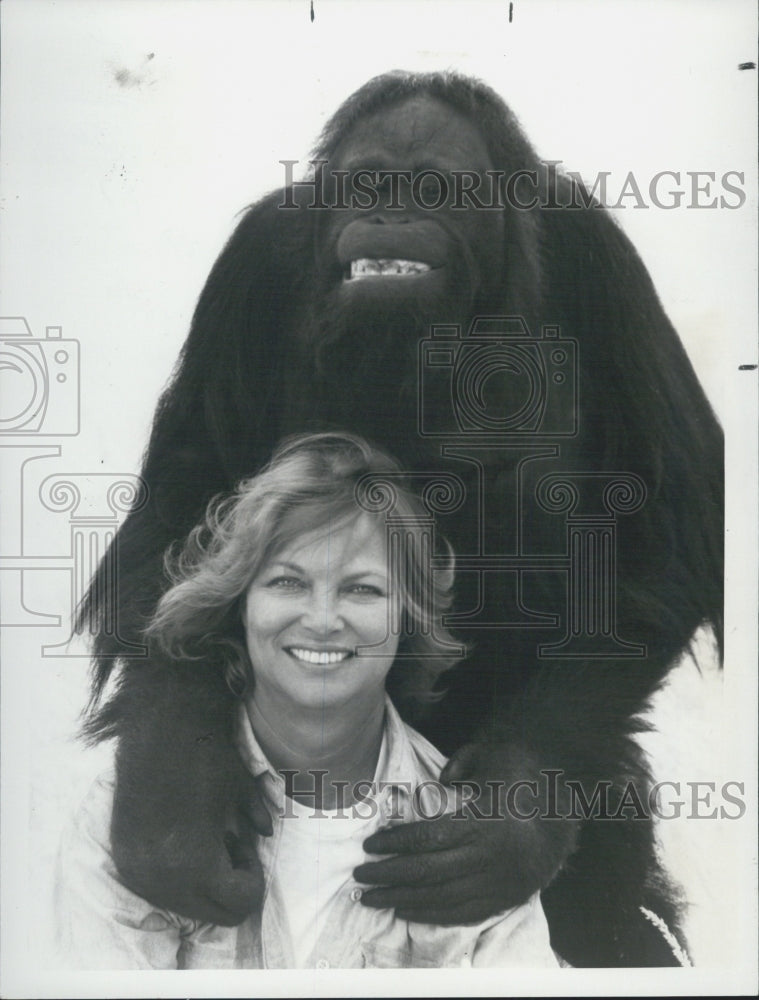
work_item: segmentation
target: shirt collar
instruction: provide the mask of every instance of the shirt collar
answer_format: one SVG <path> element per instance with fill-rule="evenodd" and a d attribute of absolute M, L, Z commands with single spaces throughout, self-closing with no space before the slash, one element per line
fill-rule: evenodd
<path fill-rule="evenodd" d="M 267 773 L 274 777 L 278 777 L 277 773 L 269 762 L 256 737 L 251 724 L 244 701 L 240 701 L 238 710 L 236 738 L 237 747 L 244 764 L 253 776 L 257 777 L 263 773 Z"/>
<path fill-rule="evenodd" d="M 374 776 L 375 780 L 389 783 L 408 784 L 416 772 L 411 747 L 406 728 L 398 712 L 388 695 L 385 693 L 385 715 L 383 735 L 384 746 L 379 759 L 382 772 Z M 238 750 L 246 767 L 254 777 L 266 773 L 280 783 L 281 777 L 267 758 L 254 733 L 244 702 L 240 702 L 238 713 L 236 741 Z"/>

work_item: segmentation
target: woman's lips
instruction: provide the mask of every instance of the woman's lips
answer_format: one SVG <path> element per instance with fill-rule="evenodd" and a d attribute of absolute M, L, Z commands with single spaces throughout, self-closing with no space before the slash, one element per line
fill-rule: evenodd
<path fill-rule="evenodd" d="M 286 648 L 286 652 L 298 661 L 315 665 L 328 665 L 340 662 L 353 655 L 351 650 L 345 649 L 316 649 L 303 646 L 290 646 Z"/>

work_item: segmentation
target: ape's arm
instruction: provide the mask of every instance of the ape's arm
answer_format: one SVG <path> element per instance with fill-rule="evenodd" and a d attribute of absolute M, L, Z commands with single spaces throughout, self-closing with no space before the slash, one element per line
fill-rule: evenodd
<path fill-rule="evenodd" d="M 646 655 L 639 659 L 549 662 L 533 658 L 522 685 L 490 702 L 476 742 L 455 756 L 444 774 L 476 782 L 501 781 L 505 789 L 525 780 L 544 790 L 551 786 L 542 771 L 560 771 L 555 811 L 566 814 L 570 794 L 562 781 L 578 782 L 588 802 L 603 783 L 609 786 L 609 813 L 615 814 L 631 782 L 644 801 L 649 781 L 643 756 L 632 738 L 648 699 L 701 623 L 711 622 L 719 634 L 722 596 L 722 440 L 718 425 L 635 250 L 604 211 L 543 213 L 547 251 L 544 267 L 552 297 L 544 315 L 578 338 L 580 355 L 581 447 L 575 451 L 576 468 L 636 473 L 647 486 L 647 499 L 641 513 L 619 524 L 617 562 L 620 636 L 646 645 Z M 521 902 L 533 891 L 550 885 L 544 904 L 564 938 L 556 945 L 565 957 L 578 964 L 666 964 L 674 960 L 639 909 L 650 908 L 676 930 L 676 909 L 663 879 L 655 873 L 651 816 L 642 817 L 633 803 L 615 819 L 518 819 L 505 808 L 503 822 L 439 820 L 381 832 L 366 845 L 373 852 L 400 856 L 359 868 L 360 880 L 383 887 L 363 893 L 367 905 L 396 906 L 417 919 L 445 922 L 480 919 L 499 908 Z M 484 692 L 510 686 L 490 682 L 488 665 L 465 683 Z M 521 652 L 505 643 L 502 655 L 490 651 L 505 673 L 513 670 Z M 523 812 L 550 805 L 543 796 L 514 804 Z M 453 720 L 466 692 L 459 686 L 449 698 Z"/>
<path fill-rule="evenodd" d="M 234 701 L 225 690 L 220 675 L 208 664 L 173 666 L 160 662 L 141 668 L 137 684 L 132 676 L 116 697 L 119 713 L 133 724 L 119 739 L 116 761 L 118 794 L 112 811 L 111 838 L 113 856 L 121 879 L 131 890 L 159 906 L 212 924 L 236 925 L 260 904 L 263 897 L 263 876 L 255 849 L 255 833 L 271 834 L 271 823 L 254 779 L 244 767 L 234 745 Z"/>
<path fill-rule="evenodd" d="M 163 556 L 170 543 L 181 541 L 202 517 L 208 500 L 259 469 L 277 439 L 273 416 L 276 376 L 269 361 L 287 303 L 300 279 L 297 264 L 308 252 L 299 224 L 305 216 L 279 213 L 279 192 L 257 204 L 246 215 L 214 267 L 201 296 L 177 372 L 159 404 L 142 471 L 148 501 L 126 518 L 110 553 L 118 565 L 118 589 L 112 593 L 107 562 L 101 564 L 79 615 L 79 624 L 101 623 L 94 641 L 93 707 L 83 730 L 89 741 L 117 737 L 117 774 L 111 834 L 113 856 L 123 883 L 155 905 L 201 921 L 237 924 L 261 902 L 261 874 L 253 846 L 256 836 L 272 829 L 255 784 L 242 765 L 232 737 L 235 700 L 214 663 L 175 664 L 163 657 L 150 639 L 147 657 L 125 658 L 121 640 L 145 645 L 144 629 L 165 587 Z M 96 705 L 115 664 L 121 665 L 117 692 L 103 705 Z M 225 408 L 213 405 L 219 397 L 230 402 Z"/>
<path fill-rule="evenodd" d="M 493 706 L 475 741 L 453 755 L 441 778 L 460 783 L 466 798 L 479 788 L 483 794 L 473 801 L 468 818 L 434 820 L 390 828 L 370 838 L 365 847 L 373 853 L 395 856 L 357 868 L 356 878 L 371 887 L 361 897 L 365 905 L 396 908 L 407 919 L 448 924 L 476 921 L 524 902 L 534 891 L 547 889 L 543 902 L 551 918 L 552 907 L 574 912 L 584 927 L 579 946 L 554 932 L 554 947 L 573 964 L 646 964 L 631 923 L 646 925 L 637 908 L 648 905 L 676 929 L 675 912 L 663 881 L 658 887 L 649 884 L 653 836 L 650 812 L 646 813 L 649 779 L 643 755 L 631 737 L 642 724 L 630 720 L 639 706 L 638 690 L 625 689 L 624 671 L 612 665 L 574 662 L 547 671 L 534 664 L 535 678 L 514 704 Z M 578 848 L 597 841 L 592 866 L 587 867 Z M 672 963 L 672 954 L 664 947 L 661 954 Z M 636 792 L 644 806 L 638 811 Z"/>

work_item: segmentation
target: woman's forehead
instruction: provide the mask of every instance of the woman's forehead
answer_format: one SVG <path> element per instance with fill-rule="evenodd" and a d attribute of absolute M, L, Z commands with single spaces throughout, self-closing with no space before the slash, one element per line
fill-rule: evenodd
<path fill-rule="evenodd" d="M 273 551 L 268 563 L 289 562 L 308 568 L 330 568 L 336 572 L 341 568 L 353 572 L 388 572 L 386 539 L 384 522 L 379 518 L 363 512 L 329 520 L 314 527 L 313 522 L 298 516 L 300 512 L 292 511 L 285 519 L 282 526 L 285 541 Z"/>

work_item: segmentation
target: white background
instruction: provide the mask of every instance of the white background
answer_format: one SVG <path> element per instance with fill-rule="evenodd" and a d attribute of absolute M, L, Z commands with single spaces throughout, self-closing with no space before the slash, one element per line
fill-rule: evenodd
<path fill-rule="evenodd" d="M 741 209 L 692 209 L 624 208 L 616 214 L 645 261 L 728 435 L 727 650 L 725 679 L 684 666 L 659 702 L 660 735 L 650 739 L 659 775 L 674 780 L 744 781 L 750 810 L 742 821 L 684 820 L 661 825 L 665 856 L 692 901 L 688 925 L 702 989 L 736 990 L 755 960 L 755 524 L 756 372 L 737 370 L 756 359 L 756 70 L 738 71 L 739 62 L 756 61 L 754 5 L 746 1 L 516 0 L 511 24 L 508 3 L 316 0 L 313 24 L 307 0 L 277 3 L 209 0 L 6 0 L 2 7 L 2 315 L 25 316 L 38 339 L 51 324 L 81 343 L 81 430 L 76 437 L 44 439 L 62 445 L 62 455 L 33 462 L 23 483 L 24 550 L 36 556 L 67 554 L 68 516 L 41 511 L 36 488 L 49 473 L 136 473 L 154 407 L 183 341 L 199 290 L 240 209 L 284 180 L 280 159 L 306 159 L 323 121 L 348 94 L 372 75 L 394 68 L 457 69 L 480 76 L 508 100 L 540 154 L 592 179 L 607 170 L 613 192 L 633 170 L 643 189 L 658 171 L 743 171 L 747 200 Z M 61 824 L 107 756 L 106 750 L 86 751 L 71 738 L 86 695 L 86 658 L 40 656 L 40 645 L 66 640 L 66 626 L 3 629 L 3 995 L 104 995 L 102 983 L 43 977 L 52 861 Z M 202 978 L 161 979 L 165 993 L 271 994 L 293 980 Z M 696 990 L 689 976 L 653 978 L 627 973 L 583 979 L 585 993 Z M 67 572 L 28 572 L 26 602 L 36 611 L 69 615 Z M 404 975 L 404 992 L 504 992 L 504 977 L 486 982 L 469 972 L 460 985 L 443 973 L 423 983 Z M 311 979 L 297 987 L 308 992 L 361 992 L 363 980 Z M 110 977 L 108 994 L 158 995 L 145 978 Z M 1 440 L 3 503 L 11 512 L 22 485 L 9 474 L 7 438 Z M 3 551 L 18 550 L 14 517 L 4 520 Z M 574 993 L 581 986 L 566 974 L 542 991 Z M 537 981 L 511 978 L 507 992 L 536 992 Z"/>

